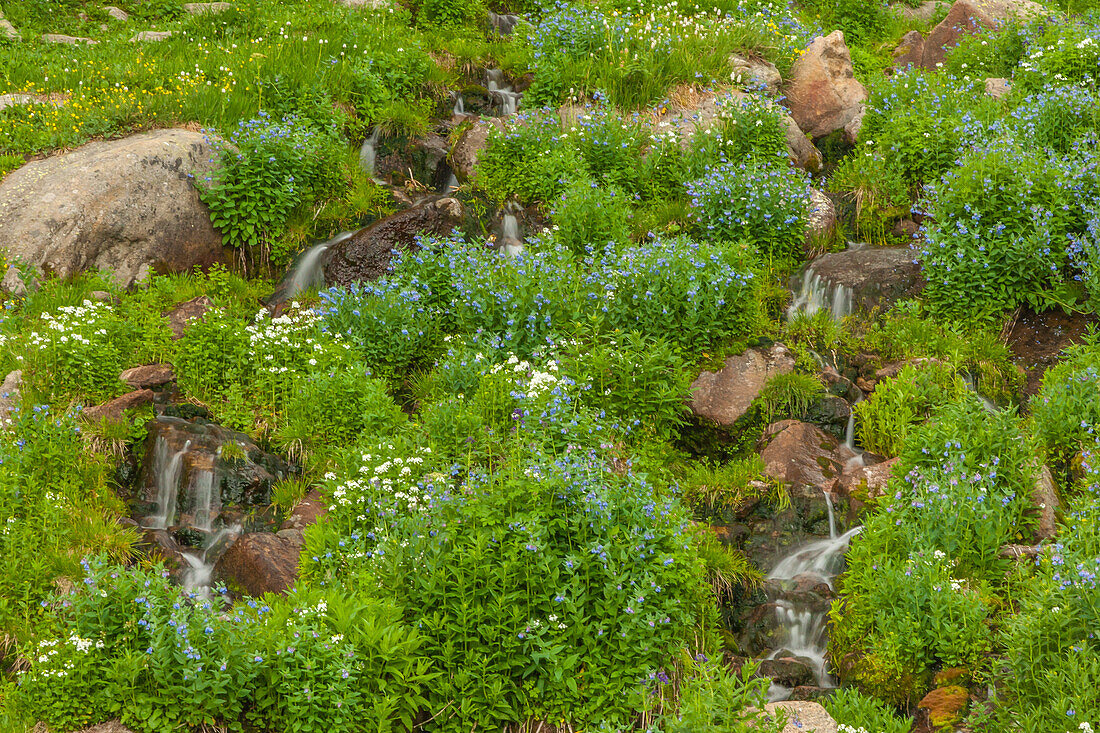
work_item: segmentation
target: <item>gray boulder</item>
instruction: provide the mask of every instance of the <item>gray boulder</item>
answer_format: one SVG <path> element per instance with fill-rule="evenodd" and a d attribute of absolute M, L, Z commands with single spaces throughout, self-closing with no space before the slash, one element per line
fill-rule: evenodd
<path fill-rule="evenodd" d="M 69 277 L 88 270 L 103 269 L 111 272 L 120 285 L 128 286 L 151 272 L 179 272 L 230 260 L 192 181 L 192 174 L 203 175 L 215 170 L 216 152 L 201 133 L 169 128 L 135 135 L 119 140 L 91 143 L 66 154 L 31 162 L 8 175 L 0 184 L 0 244 L 10 258 L 32 267 L 37 273 Z M 16 289 L 22 280 L 12 267 L 3 283 L 7 289 Z"/>

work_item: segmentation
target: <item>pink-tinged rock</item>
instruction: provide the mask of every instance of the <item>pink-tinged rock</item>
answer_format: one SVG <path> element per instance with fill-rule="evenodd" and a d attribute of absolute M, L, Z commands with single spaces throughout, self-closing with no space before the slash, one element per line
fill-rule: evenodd
<path fill-rule="evenodd" d="M 819 138 L 844 128 L 857 114 L 868 97 L 866 89 L 855 77 L 850 53 L 844 41 L 843 32 L 838 30 L 826 36 L 815 38 L 793 66 L 786 92 L 787 101 L 793 118 L 800 128 L 812 138 Z"/>
<path fill-rule="evenodd" d="M 726 359 L 724 367 L 718 372 L 703 371 L 692 385 L 692 395 L 690 407 L 694 414 L 722 425 L 731 425 L 743 416 L 763 388 L 768 379 L 775 375 L 788 373 L 794 370 L 795 360 L 788 350 L 780 344 L 766 350 L 752 349 Z"/>
<path fill-rule="evenodd" d="M 168 364 L 157 363 L 134 367 L 123 371 L 119 377 L 121 381 L 135 389 L 147 389 L 161 386 L 175 381 L 176 377 L 172 366 Z"/>

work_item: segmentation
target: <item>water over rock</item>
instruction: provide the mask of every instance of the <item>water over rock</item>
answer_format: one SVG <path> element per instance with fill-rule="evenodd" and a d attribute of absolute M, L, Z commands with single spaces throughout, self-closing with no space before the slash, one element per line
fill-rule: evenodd
<path fill-rule="evenodd" d="M 220 236 L 212 227 L 209 214 L 190 177 L 214 171 L 216 153 L 201 133 L 171 128 L 135 135 L 119 140 L 90 143 L 66 154 L 31 162 L 0 180 L 0 247 L 6 250 L 9 260 L 17 259 L 39 271 L 68 278 L 87 270 L 108 269 L 120 284 L 127 286 L 154 270 L 158 272 L 188 272 L 194 267 L 229 261 Z M 21 284 L 19 272 L 9 269 L 3 284 L 10 290 Z"/>
<path fill-rule="evenodd" d="M 373 280 L 387 272 L 394 249 L 406 250 L 415 248 L 416 237 L 424 233 L 437 236 L 447 235 L 463 222 L 465 214 L 464 207 L 457 199 L 447 197 L 437 199 L 380 220 L 331 247 L 327 253 L 323 264 L 324 280 L 328 285 L 348 285 L 354 282 Z"/>
<path fill-rule="evenodd" d="M 692 384 L 691 410 L 697 416 L 725 426 L 732 425 L 745 414 L 751 404 L 758 397 L 769 377 L 794 371 L 795 359 L 784 346 L 777 344 L 768 349 L 749 349 L 741 354 L 728 357 L 718 372 L 703 371 Z"/>
<path fill-rule="evenodd" d="M 915 261 L 913 251 L 906 247 L 853 247 L 841 252 L 830 253 L 816 259 L 804 271 L 799 289 L 789 314 L 801 311 L 811 314 L 820 309 L 829 309 L 838 320 L 857 309 L 869 310 L 877 305 L 885 305 L 903 297 L 916 294 L 922 283 L 919 266 Z"/>
<path fill-rule="evenodd" d="M 836 438 L 812 424 L 793 420 L 784 420 L 769 426 L 765 431 L 765 444 L 760 454 L 765 463 L 765 471 L 768 476 L 789 485 L 792 494 L 817 498 L 832 486 L 843 473 L 847 461 L 855 455 Z"/>
<path fill-rule="evenodd" d="M 785 91 L 792 117 L 803 132 L 815 139 L 843 129 L 859 111 L 868 98 L 866 88 L 855 78 L 850 52 L 844 41 L 843 32 L 838 30 L 828 35 L 816 37 L 793 65 Z"/>

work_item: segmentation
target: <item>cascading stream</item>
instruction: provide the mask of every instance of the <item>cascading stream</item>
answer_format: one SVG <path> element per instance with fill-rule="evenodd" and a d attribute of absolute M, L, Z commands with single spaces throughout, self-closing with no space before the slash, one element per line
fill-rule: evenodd
<path fill-rule="evenodd" d="M 782 631 L 783 644 L 768 658 L 792 657 L 802 659 L 813 669 L 818 687 L 831 688 L 837 686 L 827 669 L 826 656 L 827 646 L 826 611 L 789 598 L 783 598 L 781 594 L 775 601 L 776 622 Z M 829 522 L 830 538 L 804 544 L 780 560 L 768 577 L 784 585 L 798 579 L 802 582 L 813 580 L 813 584 L 824 583 L 832 590 L 834 579 L 843 568 L 844 555 L 851 540 L 862 528 L 856 527 L 842 534 L 838 533 L 831 496 L 825 491 Z M 792 690 L 774 682 L 769 690 L 769 698 L 774 701 L 786 699 Z"/>
<path fill-rule="evenodd" d="M 188 440 L 180 451 L 171 454 L 167 442 L 158 438 L 154 450 L 154 466 L 157 489 L 157 513 L 148 517 L 146 527 L 150 529 L 166 529 L 172 522 L 176 513 L 177 499 L 183 458 L 191 444 Z"/>

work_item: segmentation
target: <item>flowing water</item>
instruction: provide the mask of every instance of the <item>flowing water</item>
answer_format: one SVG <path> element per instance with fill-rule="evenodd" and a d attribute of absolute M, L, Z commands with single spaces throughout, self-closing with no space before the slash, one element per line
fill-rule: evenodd
<path fill-rule="evenodd" d="M 801 659 L 813 669 L 818 687 L 831 688 L 837 685 L 827 670 L 826 657 L 827 639 L 825 610 L 819 606 L 815 607 L 787 598 L 779 597 L 775 602 L 776 619 L 781 632 L 782 643 L 770 658 L 793 657 Z M 843 568 L 844 556 L 852 537 L 859 533 L 862 527 L 856 527 L 842 534 L 838 533 L 834 510 L 830 495 L 825 492 L 828 510 L 830 538 L 804 544 L 779 561 L 768 577 L 772 580 L 791 582 L 798 578 L 801 584 L 811 580 L 814 584 L 823 583 L 833 589 L 833 580 Z M 769 697 L 772 701 L 786 699 L 792 691 L 774 682 L 769 690 Z"/>
<path fill-rule="evenodd" d="M 376 148 L 380 135 L 380 128 L 375 127 L 371 133 L 364 141 L 361 147 L 359 157 L 361 170 L 373 178 L 375 172 Z"/>
<path fill-rule="evenodd" d="M 515 92 L 512 86 L 505 84 L 502 69 L 489 69 L 486 73 L 487 79 L 486 86 L 490 97 L 495 103 L 500 105 L 501 111 L 501 116 L 506 116 L 516 112 L 522 94 Z"/>
<path fill-rule="evenodd" d="M 856 446 L 854 437 L 855 419 L 854 406 L 863 400 L 863 395 L 861 390 L 857 390 L 857 397 L 851 406 L 851 410 L 846 425 L 844 444 L 853 455 L 846 462 L 846 467 L 855 467 L 865 465 L 863 456 L 864 452 L 862 449 Z M 832 508 L 830 500 L 830 513 Z M 829 498 L 827 492 L 825 497 Z"/>
<path fill-rule="evenodd" d="M 340 233 L 331 239 L 317 244 L 305 252 L 292 266 L 284 280 L 286 285 L 278 297 L 284 302 L 311 288 L 319 288 L 324 286 L 323 261 L 323 256 L 329 248 L 351 237 L 357 231 L 346 231 Z"/>
<path fill-rule="evenodd" d="M 156 480 L 157 495 L 156 499 L 157 513 L 146 518 L 146 529 L 165 529 L 172 524 L 175 518 L 179 485 L 181 475 L 183 458 L 190 446 L 189 440 L 180 451 L 172 452 L 164 438 L 158 438 L 154 448 L 154 468 Z"/>
<path fill-rule="evenodd" d="M 501 221 L 501 244 L 503 251 L 512 256 L 518 255 L 522 251 L 524 246 L 517 214 L 522 208 L 513 202 L 506 205 Z"/>
<path fill-rule="evenodd" d="M 788 320 L 793 319 L 799 312 L 811 316 L 822 310 L 828 311 L 834 320 L 839 321 L 851 314 L 853 295 L 851 289 L 841 284 L 833 285 L 812 270 L 811 265 L 805 272 L 800 286 L 786 315 Z"/>

